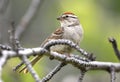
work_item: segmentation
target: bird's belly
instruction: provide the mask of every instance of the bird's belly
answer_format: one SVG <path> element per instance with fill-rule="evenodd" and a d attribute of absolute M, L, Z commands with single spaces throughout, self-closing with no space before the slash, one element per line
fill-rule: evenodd
<path fill-rule="evenodd" d="M 77 44 L 79 44 L 79 43 L 81 39 L 80 35 L 77 33 L 75 29 L 67 29 L 65 33 L 64 34 L 63 38 L 70 40 Z"/>
<path fill-rule="evenodd" d="M 56 46 L 51 46 L 50 50 L 56 52 L 63 54 L 64 53 L 70 53 L 72 50 L 72 48 L 67 45 L 54 45 Z"/>

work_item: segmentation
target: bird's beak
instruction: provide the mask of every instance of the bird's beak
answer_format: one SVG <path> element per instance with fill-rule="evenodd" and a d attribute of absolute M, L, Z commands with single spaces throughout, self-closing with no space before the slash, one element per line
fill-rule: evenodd
<path fill-rule="evenodd" d="M 63 20 L 63 18 L 61 16 L 56 19 L 58 20 Z"/>

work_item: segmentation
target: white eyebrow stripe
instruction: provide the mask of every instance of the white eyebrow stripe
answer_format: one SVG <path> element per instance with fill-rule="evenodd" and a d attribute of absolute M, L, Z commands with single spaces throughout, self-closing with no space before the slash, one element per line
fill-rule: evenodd
<path fill-rule="evenodd" d="M 77 16 L 69 14 L 66 14 L 70 17 L 77 18 Z M 65 15 L 61 16 L 63 17 L 67 16 Z"/>
<path fill-rule="evenodd" d="M 69 14 L 68 15 L 68 16 L 73 17 L 77 17 L 77 16 Z"/>

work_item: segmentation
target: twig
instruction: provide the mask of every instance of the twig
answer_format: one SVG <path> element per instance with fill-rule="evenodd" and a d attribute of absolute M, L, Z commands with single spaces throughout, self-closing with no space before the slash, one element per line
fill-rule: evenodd
<path fill-rule="evenodd" d="M 75 58 L 76 59 L 88 62 L 91 60 L 88 60 L 88 59 L 84 57 L 82 57 L 78 56 L 80 55 L 70 54 L 70 56 Z"/>
<path fill-rule="evenodd" d="M 15 45 L 17 49 L 17 50 L 22 49 L 24 49 L 21 45 L 19 40 L 15 38 Z"/>
<path fill-rule="evenodd" d="M 116 72 L 119 72 L 120 71 L 119 67 L 120 69 L 120 64 L 118 63 L 106 62 L 92 61 L 88 62 L 76 59 L 77 58 L 70 57 L 66 57 L 66 56 L 55 52 L 51 52 L 50 55 L 54 57 L 56 59 L 60 61 L 63 61 L 67 63 L 71 64 L 76 67 L 81 68 L 82 67 L 83 68 L 84 67 L 88 69 L 86 70 L 98 70 L 98 69 L 102 70 L 106 70 L 112 67 L 110 66 L 112 65 L 114 67 Z M 47 55 L 47 54 L 46 53 L 46 55 Z"/>
<path fill-rule="evenodd" d="M 17 41 L 19 40 L 15 38 L 15 23 L 13 22 L 11 22 L 11 27 L 12 27 L 10 31 L 9 29 L 9 35 L 10 43 L 12 44 L 12 48 L 11 49 L 17 52 L 15 53 L 18 53 L 18 50 L 23 49 L 21 46 L 19 41 Z M 14 68 L 13 71 L 17 71 L 15 70 L 17 69 L 25 63 L 22 62 Z"/>
<path fill-rule="evenodd" d="M 42 55 L 47 52 L 47 51 L 41 48 L 40 49 L 38 48 L 33 48 L 32 51 L 32 52 L 31 52 L 31 49 L 28 49 L 24 51 L 30 53 L 28 52 L 29 50 L 31 54 L 32 53 L 34 53 L 32 54 L 33 56 L 37 55 L 36 52 L 38 53 L 39 51 L 39 55 Z M 21 61 L 18 65 L 13 68 L 13 71 L 17 71 L 24 63 L 22 62 Z M 28 57 L 29 59 L 29 55 L 25 55 Z M 23 50 L 23 49 L 22 48 L 22 50 Z"/>
<path fill-rule="evenodd" d="M 48 75 L 47 75 L 43 78 L 41 82 L 46 82 L 50 80 L 62 67 L 66 65 L 64 62 L 59 63 Z"/>
<path fill-rule="evenodd" d="M 11 23 L 11 28 L 12 29 L 8 30 L 9 35 L 9 39 L 11 46 L 12 44 L 12 49 L 15 50 L 16 49 L 15 42 L 15 24 L 13 20 Z"/>
<path fill-rule="evenodd" d="M 23 56 L 21 57 L 24 63 L 26 64 L 27 68 L 35 80 L 36 82 L 40 82 L 40 79 L 38 75 L 34 70 L 32 67 L 32 66 L 26 56 Z"/>
<path fill-rule="evenodd" d="M 112 43 L 112 44 L 115 54 L 120 61 L 120 52 L 119 52 L 116 40 L 113 38 L 109 38 L 109 42 Z"/>
<path fill-rule="evenodd" d="M 111 69 L 110 67 L 109 72 L 111 77 L 109 78 L 111 78 L 111 82 L 115 82 L 116 77 L 115 70 L 113 66 L 111 66 Z"/>
<path fill-rule="evenodd" d="M 78 82 L 82 82 L 85 74 L 86 72 L 86 70 L 84 68 L 83 70 L 81 69 L 80 75 L 78 81 Z"/>
<path fill-rule="evenodd" d="M 10 46 L 6 45 L 4 45 L 0 44 L 0 49 L 5 50 L 12 50 L 12 48 Z"/>
<path fill-rule="evenodd" d="M 18 69 L 25 63 L 23 62 L 20 63 L 12 69 L 14 70 L 12 71 L 17 71 L 17 69 Z"/>
<path fill-rule="evenodd" d="M 14 35 L 15 44 L 18 50 L 19 47 L 19 49 L 23 49 L 20 44 L 18 39 L 20 38 L 20 37 L 27 27 L 27 26 L 35 14 L 41 1 L 42 0 L 32 0 L 31 4 L 30 5 L 28 10 L 22 18 L 21 21 L 17 27 L 15 33 L 14 32 L 15 37 Z M 22 61 L 21 63 L 16 66 L 13 70 L 16 71 L 16 69 L 17 69 L 24 64 L 23 63 Z M 12 26 L 13 27 L 14 27 L 13 23 Z"/>
<path fill-rule="evenodd" d="M 52 40 L 46 43 L 43 47 L 44 48 L 48 50 L 51 48 L 49 47 L 56 45 L 56 44 L 67 45 L 75 49 L 79 52 L 84 56 L 88 58 L 88 59 L 93 61 L 94 59 L 95 61 L 95 56 L 94 58 L 93 54 L 89 53 L 82 49 L 76 44 L 69 40 L 63 39 L 59 39 L 57 40 Z"/>
<path fill-rule="evenodd" d="M 19 40 L 16 38 L 15 37 L 15 23 L 13 21 L 11 24 L 12 29 L 11 27 L 11 30 L 9 30 L 9 36 L 10 42 L 12 45 L 12 49 L 16 51 L 20 50 L 18 49 L 23 49 L 20 44 Z"/>
<path fill-rule="evenodd" d="M 27 68 L 33 77 L 36 81 L 36 82 L 40 82 L 39 76 L 37 74 L 32 67 L 32 66 L 28 59 L 27 60 L 27 56 L 23 55 L 21 56 L 17 56 L 20 58 L 22 58 L 20 59 L 24 62 L 20 64 L 14 69 L 15 72 L 15 69 L 19 67 L 24 63 L 25 63 Z M 17 53 L 15 54 L 19 55 L 19 50 L 23 50 L 23 49 L 20 44 L 18 40 L 18 39 L 15 38 L 15 31 L 14 22 L 12 25 L 12 29 L 10 33 L 11 41 L 11 42 L 13 46 L 13 50 Z"/>
<path fill-rule="evenodd" d="M 23 17 L 22 18 L 19 24 L 16 29 L 15 36 L 15 38 L 20 39 L 20 37 L 25 30 L 29 24 L 31 20 L 37 11 L 38 8 L 41 1 L 42 0 L 32 0 L 32 1 L 27 11 Z"/>

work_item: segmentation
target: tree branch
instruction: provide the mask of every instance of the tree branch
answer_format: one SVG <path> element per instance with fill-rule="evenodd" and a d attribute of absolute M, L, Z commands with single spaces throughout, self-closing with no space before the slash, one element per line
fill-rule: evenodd
<path fill-rule="evenodd" d="M 112 43 L 112 46 L 114 50 L 115 54 L 120 61 L 120 52 L 119 52 L 116 40 L 113 38 L 109 38 L 109 42 Z"/>
<path fill-rule="evenodd" d="M 109 81 L 114 82 L 115 82 L 116 79 L 116 75 L 115 70 L 113 66 L 110 67 L 112 68 L 108 69 L 108 71 L 110 74 L 110 76 L 111 80 Z"/>
<path fill-rule="evenodd" d="M 57 44 L 66 45 L 68 45 L 73 48 L 79 52 L 84 56 L 90 60 L 93 60 L 91 61 L 95 60 L 95 56 L 92 55 L 94 54 L 89 53 L 82 49 L 76 44 L 73 42 L 69 40 L 61 39 L 57 39 L 59 40 L 52 40 L 46 43 L 43 47 L 44 48 L 48 50 L 49 50 L 51 46 L 53 46 Z"/>
<path fill-rule="evenodd" d="M 41 82 L 46 82 L 50 80 L 62 67 L 66 65 L 64 62 L 60 62 L 52 71 L 43 78 Z"/>
<path fill-rule="evenodd" d="M 36 55 L 41 55 L 41 54 L 43 55 L 44 53 L 45 56 L 54 57 L 54 59 L 59 61 L 64 62 L 67 64 L 70 64 L 79 69 L 91 70 L 106 70 L 114 68 L 115 69 L 110 71 L 111 77 L 111 82 L 114 82 L 115 78 L 115 72 L 120 72 L 120 63 L 105 62 L 95 61 L 91 61 L 91 60 L 79 57 L 79 55 L 72 56 L 74 55 L 69 56 L 69 57 L 63 54 L 62 54 L 55 52 L 49 51 L 50 46 L 59 45 L 57 44 L 62 45 L 68 45 L 75 49 L 79 50 L 82 50 L 78 52 L 82 53 L 85 57 L 87 57 L 83 54 L 84 52 L 88 53 L 80 48 L 81 49 L 78 49 L 78 48 L 74 43 L 68 40 L 60 39 L 62 40 L 54 40 L 47 43 L 46 44 L 43 48 L 39 47 L 35 48 L 26 48 L 18 50 L 18 52 L 15 51 L 10 49 L 9 50 L 5 49 L 2 49 L 2 44 L 1 47 L 1 52 L 2 56 L 5 56 L 4 60 L 5 59 L 3 63 L 1 61 L 3 60 L 0 60 L 2 66 L 1 65 L 1 69 L 2 67 L 6 61 L 8 60 L 5 60 L 11 58 L 15 57 L 19 57 L 23 59 L 21 60 L 26 64 L 28 69 L 36 81 L 36 82 L 40 82 L 38 75 L 36 74 L 27 58 L 29 56 L 35 55 L 33 54 L 36 53 Z M 62 68 L 62 64 L 59 65 L 51 72 L 45 77 L 44 78 L 42 81 L 47 81 L 52 78 L 54 74 L 55 74 Z M 83 70 L 82 70 L 81 75 L 79 81 L 82 81 L 84 74 Z"/>
<path fill-rule="evenodd" d="M 36 82 L 40 82 L 40 78 L 39 77 L 32 67 L 32 66 L 26 56 L 22 56 L 22 58 L 21 58 L 24 63 L 26 64 L 27 68 L 35 80 Z"/>
<path fill-rule="evenodd" d="M 19 39 L 22 34 L 25 30 L 29 24 L 31 20 L 37 11 L 38 8 L 40 3 L 41 3 L 41 0 L 32 0 L 32 1 L 27 11 L 23 17 L 22 18 L 16 29 L 15 34 L 15 38 Z"/>
<path fill-rule="evenodd" d="M 78 82 L 82 82 L 85 74 L 86 72 L 86 70 L 84 68 L 83 70 L 81 69 L 80 75 L 78 81 Z"/>
<path fill-rule="evenodd" d="M 110 74 L 111 78 L 111 82 L 115 82 L 116 77 L 116 73 L 115 72 L 114 67 L 111 67 L 111 71 Z"/>
<path fill-rule="evenodd" d="M 119 63 L 105 62 L 91 61 L 87 62 L 89 61 L 84 61 L 76 58 L 72 56 L 70 57 L 65 56 L 67 55 L 60 54 L 56 52 L 50 52 L 50 54 L 48 50 L 46 50 L 47 48 L 47 46 L 45 50 L 45 48 L 37 47 L 39 48 L 29 48 L 31 49 L 24 48 L 23 50 L 19 50 L 18 52 L 19 56 L 30 56 L 34 54 L 34 52 L 39 55 L 41 54 L 39 53 L 46 53 L 43 55 L 49 56 L 53 56 L 55 59 L 63 62 L 63 61 L 67 63 L 71 64 L 77 67 L 89 67 L 87 68 L 92 70 L 93 68 L 94 70 L 97 69 L 105 70 L 111 67 L 112 65 L 115 69 L 115 71 L 120 71 L 119 67 L 120 69 L 120 64 Z M 6 50 L 2 50 L 2 52 L 7 53 L 5 54 L 9 56 L 9 58 L 12 57 L 18 57 L 17 53 L 15 51 L 9 50 L 10 51 Z M 50 44 L 54 43 L 53 44 L 57 43 L 55 44 L 57 44 L 61 42 L 61 44 L 64 43 L 64 40 L 54 40 L 56 41 L 51 41 L 51 43 L 49 42 L 48 46 Z M 72 45 L 72 44 L 68 42 L 68 45 Z M 65 42 L 68 41 L 70 40 L 65 40 Z"/>

